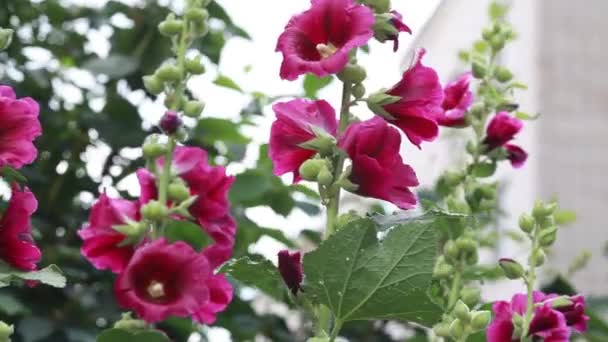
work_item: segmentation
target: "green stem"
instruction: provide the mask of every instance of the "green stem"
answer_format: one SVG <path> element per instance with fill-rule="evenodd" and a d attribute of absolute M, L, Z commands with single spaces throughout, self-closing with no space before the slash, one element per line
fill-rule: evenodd
<path fill-rule="evenodd" d="M 528 334 L 529 326 L 531 322 L 534 309 L 534 305 L 533 296 L 534 286 L 536 278 L 536 270 L 535 270 L 537 261 L 536 258 L 537 254 L 536 252 L 539 248 L 539 236 L 540 228 L 537 226 L 534 231 L 532 242 L 531 254 L 529 258 L 529 269 L 525 279 L 527 287 L 527 300 L 526 313 L 523 321 L 522 338 L 523 341 L 527 341 L 529 340 L 527 336 Z"/>
<path fill-rule="evenodd" d="M 163 167 L 158 186 L 159 196 L 159 202 L 162 204 L 166 204 L 167 200 L 167 196 L 169 181 L 171 177 L 171 168 L 173 153 L 176 145 L 176 141 L 173 137 L 169 136 Z"/>
<path fill-rule="evenodd" d="M 330 337 L 330 342 L 334 342 L 334 341 L 337 337 L 342 327 L 342 322 L 338 320 L 335 324 L 331 334 Z"/>
<path fill-rule="evenodd" d="M 460 292 L 461 292 L 462 282 L 462 273 L 458 270 L 457 269 L 453 279 L 448 300 L 447 311 L 450 311 L 455 305 L 459 298 Z"/>

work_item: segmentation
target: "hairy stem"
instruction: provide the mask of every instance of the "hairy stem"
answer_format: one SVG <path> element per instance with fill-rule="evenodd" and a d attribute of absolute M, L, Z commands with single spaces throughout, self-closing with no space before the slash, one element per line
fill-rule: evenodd
<path fill-rule="evenodd" d="M 462 286 L 462 274 L 460 270 L 456 270 L 451 286 L 450 293 L 449 293 L 447 309 L 448 311 L 452 309 L 455 305 L 459 298 Z"/>
<path fill-rule="evenodd" d="M 536 226 L 532 239 L 532 244 L 531 253 L 529 259 L 529 269 L 525 279 L 527 287 L 527 300 L 526 313 L 523 322 L 522 337 L 521 335 L 523 341 L 529 341 L 528 336 L 529 326 L 531 322 L 534 308 L 533 294 L 536 277 L 536 273 L 537 255 L 536 251 L 540 248 L 539 245 L 539 236 L 540 228 Z"/>

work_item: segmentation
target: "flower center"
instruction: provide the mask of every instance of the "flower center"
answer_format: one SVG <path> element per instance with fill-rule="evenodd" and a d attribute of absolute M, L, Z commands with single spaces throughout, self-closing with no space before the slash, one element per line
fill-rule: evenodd
<path fill-rule="evenodd" d="M 165 296 L 166 295 L 163 283 L 153 280 L 153 282 L 152 280 L 147 288 L 147 291 L 151 298 L 155 299 L 159 299 Z"/>
<path fill-rule="evenodd" d="M 331 43 L 325 44 L 320 43 L 316 45 L 316 49 L 323 59 L 330 57 L 339 49 Z"/>

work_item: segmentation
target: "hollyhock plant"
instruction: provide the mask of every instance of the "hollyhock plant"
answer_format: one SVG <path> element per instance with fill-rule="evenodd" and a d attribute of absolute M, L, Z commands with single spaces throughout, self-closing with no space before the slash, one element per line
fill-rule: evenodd
<path fill-rule="evenodd" d="M 133 310 L 144 320 L 151 323 L 161 321 L 171 316 L 186 317 L 191 316 L 208 303 L 210 296 L 210 292 L 207 282 L 212 275 L 212 270 L 205 255 L 195 252 L 189 244 L 180 241 L 170 244 L 162 238 L 146 244 L 137 249 L 131 260 L 117 278 L 115 284 L 114 291 L 117 301 L 122 307 Z"/>
<path fill-rule="evenodd" d="M 293 16 L 278 39 L 276 50 L 282 53 L 283 57 L 280 74 L 282 79 L 294 80 L 299 76 L 306 73 L 312 73 L 320 77 L 337 73 L 345 67 L 349 59 L 349 53 L 352 49 L 365 45 L 373 35 L 374 15 L 371 9 L 363 5 L 359 5 L 353 0 L 312 0 L 310 9 L 300 14 Z"/>
<path fill-rule="evenodd" d="M 408 165 L 404 163 L 399 153 L 401 141 L 401 136 L 395 128 L 391 127 L 381 118 L 376 117 L 366 121 L 352 124 L 348 128 L 339 142 L 339 147 L 346 151 L 352 162 L 352 172 L 349 179 L 358 186 L 356 193 L 363 196 L 376 198 L 388 201 L 403 209 L 410 209 L 415 207 L 417 201 L 415 196 L 409 188 L 417 186 L 419 183 L 414 170 Z"/>
<path fill-rule="evenodd" d="M 295 297 L 299 291 L 301 291 L 301 284 L 303 280 L 302 255 L 299 251 L 291 253 L 287 250 L 283 250 L 278 253 L 278 265 L 279 271 L 285 283 Z"/>
<path fill-rule="evenodd" d="M 439 125 L 450 127 L 462 127 L 466 125 L 465 115 L 473 101 L 473 94 L 469 87 L 472 79 L 471 73 L 464 73 L 455 80 L 444 87 L 444 99 L 442 105 L 444 111 L 437 120 Z"/>
<path fill-rule="evenodd" d="M 189 211 L 199 225 L 214 239 L 215 243 L 205 248 L 203 252 L 208 258 L 213 269 L 228 260 L 232 253 L 236 230 L 236 225 L 229 212 L 228 192 L 235 178 L 231 176 L 227 176 L 225 168 L 210 166 L 208 162 L 207 153 L 202 149 L 195 147 L 177 147 L 173 155 L 172 168 L 175 174 L 184 181 L 192 196 L 197 196 L 195 202 L 189 207 Z M 142 205 L 157 199 L 158 194 L 155 176 L 146 169 L 139 169 L 137 173 L 141 188 L 140 200 Z M 158 167 L 162 167 L 165 159 L 161 158 L 158 162 Z"/>
<path fill-rule="evenodd" d="M 82 238 L 84 242 L 80 252 L 98 269 L 103 270 L 110 270 L 115 273 L 121 273 L 129 261 L 134 252 L 135 247 L 131 244 L 121 244 L 129 238 L 126 235 L 114 229 L 114 227 L 127 224 L 129 220 L 136 221 L 140 221 L 140 215 L 139 211 L 140 207 L 138 202 L 121 199 L 111 199 L 104 193 L 92 207 L 88 223 L 82 229 L 78 231 L 78 235 Z"/>
<path fill-rule="evenodd" d="M 323 100 L 313 101 L 302 99 L 295 100 L 274 104 L 273 109 L 276 115 L 276 119 L 272 125 L 269 146 L 269 156 L 273 162 L 275 175 L 280 175 L 291 172 L 293 173 L 293 181 L 298 182 L 301 178 L 299 174 L 299 167 L 318 152 L 301 145 L 316 138 L 319 131 L 326 136 L 336 136 L 338 124 L 335 111 L 330 104 Z"/>
<path fill-rule="evenodd" d="M 33 143 L 36 138 L 41 135 L 42 130 L 38 119 L 39 111 L 39 107 L 36 101 L 28 97 L 17 99 L 15 93 L 11 87 L 0 84 L 0 167 L 9 166 L 17 169 L 31 163 L 36 159 L 37 151 Z"/>
<path fill-rule="evenodd" d="M 12 187 L 12 196 L 0 220 L 0 259 L 17 269 L 24 271 L 31 271 L 36 269 L 36 264 L 41 260 L 41 252 L 32 239 L 30 217 L 36 211 L 38 203 L 35 197 L 27 188 L 21 189 L 16 185 Z"/>
<path fill-rule="evenodd" d="M 384 94 L 399 98 L 398 100 L 382 107 L 387 115 L 383 116 L 387 121 L 399 127 L 413 144 L 419 147 L 423 141 L 432 141 L 437 137 L 438 131 L 437 119 L 443 112 L 442 105 L 444 97 L 443 91 L 437 73 L 433 69 L 422 64 L 422 59 L 426 53 L 424 49 L 420 49 L 417 53 L 413 65 L 405 71 L 400 81 Z"/>
<path fill-rule="evenodd" d="M 486 136 L 483 142 L 490 151 L 499 147 L 504 147 L 507 153 L 507 159 L 510 160 L 513 167 L 518 168 L 524 165 L 528 155 L 522 148 L 516 145 L 507 143 L 514 139 L 515 135 L 520 132 L 523 127 L 523 123 L 520 119 L 513 117 L 506 112 L 499 112 L 491 120 L 486 130 Z"/>

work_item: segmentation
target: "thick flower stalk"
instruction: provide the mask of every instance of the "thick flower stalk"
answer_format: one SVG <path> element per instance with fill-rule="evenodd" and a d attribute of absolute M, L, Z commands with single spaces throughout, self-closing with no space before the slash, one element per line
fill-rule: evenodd
<path fill-rule="evenodd" d="M 160 33 L 172 39 L 175 58 L 165 62 L 154 74 L 144 77 L 144 85 L 149 92 L 156 95 L 164 94 L 167 110 L 158 125 L 163 135 L 153 134 L 143 144 L 143 154 L 147 166 L 136 171 L 140 187 L 140 196 L 135 200 L 115 199 L 103 194 L 92 209 L 89 221 L 78 233 L 83 240 L 82 253 L 96 268 L 109 270 L 117 274 L 114 286 L 115 297 L 121 307 L 135 312 L 139 318 L 149 323 L 160 322 L 172 316 L 191 318 L 199 323 L 210 324 L 214 322 L 218 313 L 224 310 L 232 299 L 232 287 L 224 276 L 216 273 L 217 268 L 231 257 L 237 226 L 231 215 L 227 195 L 235 177 L 227 176 L 225 168 L 210 165 L 205 151 L 197 147 L 181 146 L 188 133 L 182 117 L 199 118 L 204 108 L 204 103 L 189 98 L 185 87 L 192 76 L 205 73 L 200 57 L 186 58 L 188 49 L 195 40 L 208 32 L 207 0 L 189 0 L 181 18 L 172 13 L 159 26 Z M 204 245 L 186 239 L 193 234 L 209 237 Z"/>

